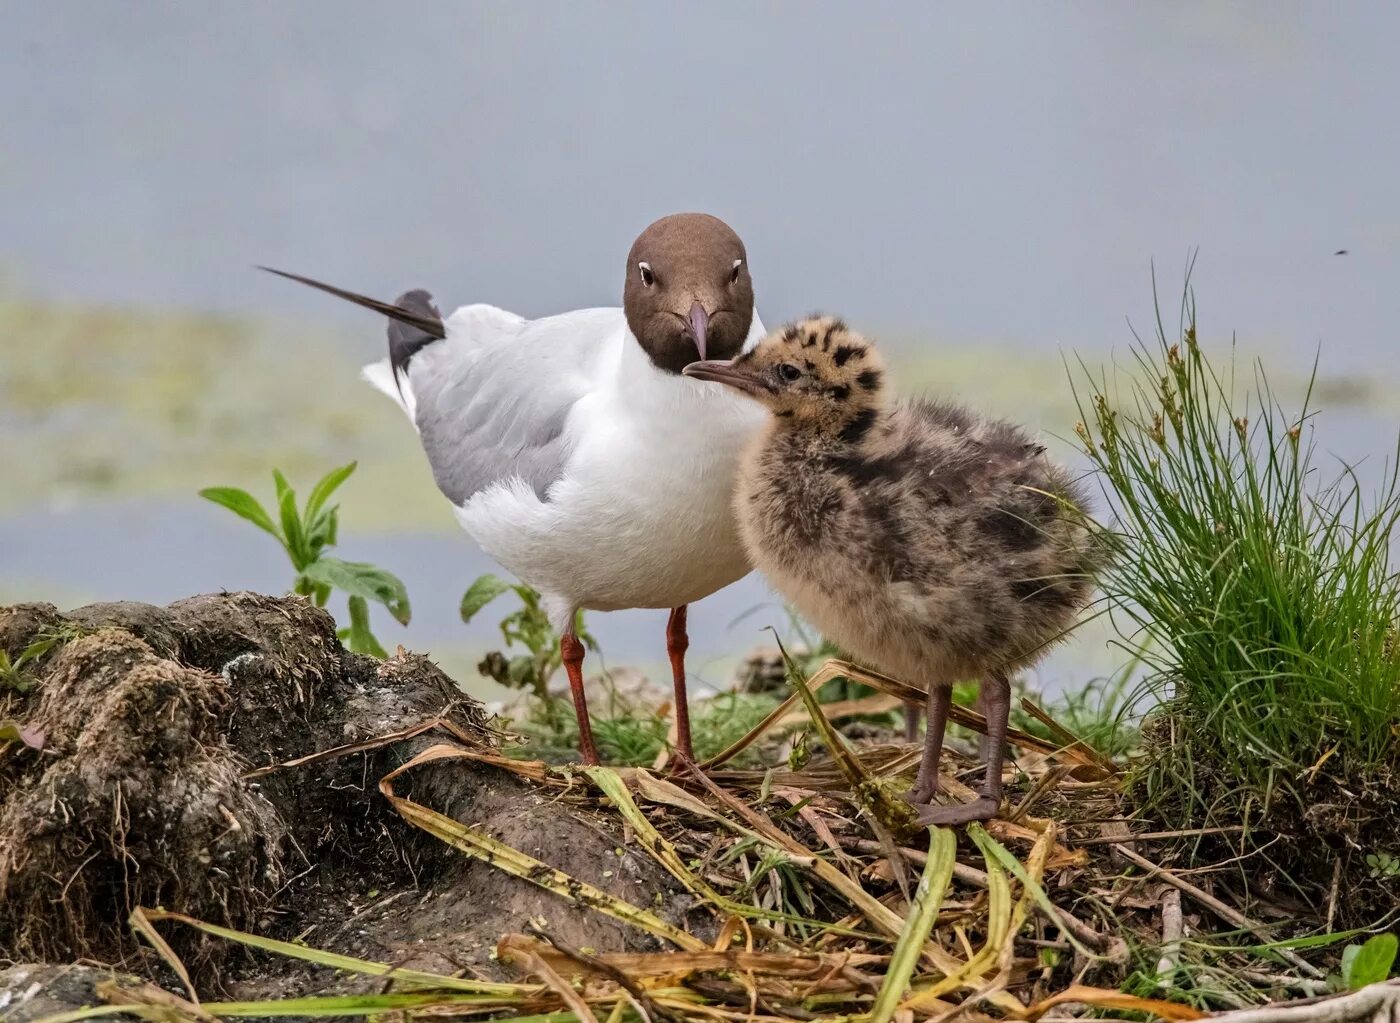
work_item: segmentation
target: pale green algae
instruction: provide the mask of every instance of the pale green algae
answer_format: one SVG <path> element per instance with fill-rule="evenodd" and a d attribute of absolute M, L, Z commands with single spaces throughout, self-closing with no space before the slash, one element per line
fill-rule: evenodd
<path fill-rule="evenodd" d="M 455 530 L 450 508 L 439 498 L 412 431 L 392 403 L 358 380 L 360 355 L 383 334 L 371 318 L 361 330 L 205 313 L 110 307 L 72 307 L 0 296 L 0 515 L 77 501 L 138 497 L 186 499 L 206 485 L 236 485 L 264 494 L 274 465 L 303 486 L 333 465 L 356 459 L 361 466 L 342 494 L 354 530 Z M 1062 437 L 1069 436 L 1077 416 L 1059 349 L 1032 352 L 999 343 L 946 344 L 914 334 L 870 332 L 885 345 L 900 392 L 956 398 Z M 1396 391 L 1359 378 L 1324 378 L 1314 403 L 1392 413 L 1400 406 Z M 1285 398 L 1301 389 L 1303 377 L 1295 373 L 1273 383 Z"/>
<path fill-rule="evenodd" d="M 270 492 L 270 471 L 275 465 L 306 486 L 332 465 L 358 459 L 361 468 L 342 494 L 355 529 L 444 529 L 452 527 L 451 511 L 441 504 L 412 432 L 395 406 L 358 379 L 358 359 L 325 328 L 214 315 L 110 308 L 67 308 L 5 299 L 0 302 L 0 429 L 4 442 L 0 514 L 70 502 L 133 497 L 191 497 L 202 487 L 221 483 Z"/>

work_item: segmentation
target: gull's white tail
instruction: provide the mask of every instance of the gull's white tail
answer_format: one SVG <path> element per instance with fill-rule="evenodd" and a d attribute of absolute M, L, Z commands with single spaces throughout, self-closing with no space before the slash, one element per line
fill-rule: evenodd
<path fill-rule="evenodd" d="M 406 372 L 400 376 L 396 383 L 389 358 L 385 358 L 377 362 L 365 365 L 361 371 L 361 378 L 389 397 L 402 409 L 411 421 L 415 421 L 416 403 Z"/>

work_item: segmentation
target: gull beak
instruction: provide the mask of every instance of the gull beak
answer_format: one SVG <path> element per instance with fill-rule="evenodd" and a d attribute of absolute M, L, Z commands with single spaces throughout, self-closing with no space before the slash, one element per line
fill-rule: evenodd
<path fill-rule="evenodd" d="M 690 364 L 682 370 L 683 375 L 696 379 L 720 382 L 752 396 L 760 396 L 766 394 L 768 389 L 761 385 L 756 378 L 735 367 L 731 360 L 709 360 Z"/>
<path fill-rule="evenodd" d="M 696 345 L 700 360 L 704 360 L 706 356 L 706 343 L 709 315 L 699 301 L 695 301 L 692 306 L 688 316 L 689 333 Z"/>

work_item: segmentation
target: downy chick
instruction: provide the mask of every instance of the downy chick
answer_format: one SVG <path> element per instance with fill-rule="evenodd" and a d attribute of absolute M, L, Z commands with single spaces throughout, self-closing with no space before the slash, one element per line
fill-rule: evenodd
<path fill-rule="evenodd" d="M 723 383 L 761 402 L 773 415 L 745 450 L 735 495 L 740 531 L 755 566 L 812 624 L 856 658 L 928 691 L 926 745 L 910 800 L 922 807 L 921 823 L 951 824 L 991 818 L 999 808 L 1011 673 L 1036 661 L 1073 623 L 1090 596 L 1096 553 L 1082 516 L 1083 498 L 1073 479 L 1019 428 L 945 403 L 891 400 L 881 360 L 872 346 L 835 318 L 813 318 L 784 328 L 731 360 L 693 363 L 683 371 L 689 376 Z M 953 682 L 979 678 L 987 722 L 987 773 L 980 798 L 966 805 L 926 806 L 940 787 L 938 767 Z"/>

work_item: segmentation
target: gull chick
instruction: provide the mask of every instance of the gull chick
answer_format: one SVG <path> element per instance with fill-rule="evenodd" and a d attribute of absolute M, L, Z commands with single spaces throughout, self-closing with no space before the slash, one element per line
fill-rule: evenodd
<path fill-rule="evenodd" d="M 435 480 L 467 533 L 502 566 L 541 592 L 550 620 L 562 636 L 561 653 L 575 703 L 583 762 L 598 764 L 582 680 L 583 646 L 574 632 L 579 609 L 670 608 L 666 638 L 674 679 L 679 756 L 693 761 L 684 670 L 687 605 L 737 580 L 751 570 L 737 532 L 732 502 L 734 478 L 743 446 L 762 421 L 762 412 L 739 396 L 681 376 L 685 365 L 708 356 L 733 357 L 756 344 L 765 332 L 754 309 L 753 286 L 743 242 L 723 221 L 705 214 L 677 214 L 652 223 L 634 242 L 625 262 L 621 307 L 579 310 L 532 321 L 485 303 L 464 306 L 444 320 L 425 290 L 409 291 L 392 305 L 282 271 L 273 271 L 389 316 L 388 359 L 365 368 L 365 378 L 402 406 L 416 427 Z"/>
<path fill-rule="evenodd" d="M 745 451 L 735 494 L 741 532 L 754 564 L 781 594 L 837 645 L 875 668 L 928 690 L 924 754 L 909 799 L 921 808 L 921 824 L 953 824 L 992 818 L 1000 805 L 1011 673 L 1033 663 L 1070 628 L 1089 598 L 1095 555 L 1076 482 L 1020 429 L 949 404 L 891 400 L 881 360 L 871 344 L 834 318 L 813 318 L 775 333 L 733 359 L 694 363 L 684 371 L 694 378 L 718 382 L 763 404 L 772 416 Z M 987 725 L 987 774 L 978 800 L 960 806 L 927 805 L 940 788 L 938 769 L 953 682 L 978 678 Z"/>

